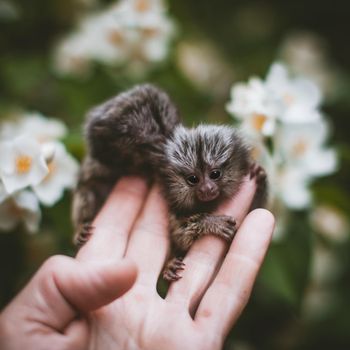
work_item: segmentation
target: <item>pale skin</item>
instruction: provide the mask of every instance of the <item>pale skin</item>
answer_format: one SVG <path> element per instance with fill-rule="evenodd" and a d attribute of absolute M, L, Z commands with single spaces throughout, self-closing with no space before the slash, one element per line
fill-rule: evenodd
<path fill-rule="evenodd" d="M 227 333 L 236 322 L 247 302 L 270 241 L 274 225 L 274 218 L 267 210 L 259 209 L 246 215 L 255 191 L 255 181 L 247 179 L 239 194 L 232 200 L 226 203 L 218 210 L 219 214 L 232 215 L 240 226 L 235 238 L 230 247 L 222 239 L 208 235 L 195 242 L 184 260 L 186 267 L 180 280 L 171 284 L 164 300 L 156 292 L 156 284 L 169 252 L 169 241 L 167 227 L 167 207 L 156 186 L 149 190 L 140 178 L 124 178 L 117 184 L 94 222 L 95 233 L 74 259 L 61 256 L 50 258 L 39 270 L 28 284 L 0 315 L 0 348 L 4 350 L 15 349 L 83 350 L 135 349 L 163 350 L 182 349 L 221 349 Z"/>

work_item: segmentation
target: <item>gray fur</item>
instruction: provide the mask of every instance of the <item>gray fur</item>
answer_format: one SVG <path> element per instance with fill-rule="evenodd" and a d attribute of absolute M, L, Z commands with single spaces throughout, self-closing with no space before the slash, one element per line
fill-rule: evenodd
<path fill-rule="evenodd" d="M 76 229 L 76 242 L 83 244 L 88 238 L 92 231 L 91 223 L 117 180 L 124 175 L 138 174 L 160 183 L 169 206 L 170 216 L 170 236 L 174 253 L 181 256 L 187 251 L 196 239 L 206 234 L 217 235 L 229 241 L 233 238 L 236 229 L 234 220 L 227 216 L 220 216 L 212 214 L 222 201 L 235 195 L 239 190 L 245 176 L 249 173 L 258 179 L 258 194 L 254 200 L 254 207 L 261 206 L 266 195 L 266 177 L 262 168 L 255 165 L 250 157 L 250 149 L 235 128 L 229 126 L 209 125 L 200 125 L 195 128 L 187 128 L 180 124 L 177 109 L 165 92 L 149 84 L 136 87 L 111 99 L 92 110 L 88 115 L 85 127 L 85 133 L 88 145 L 88 153 L 82 165 L 78 186 L 73 200 L 73 219 Z M 182 268 L 181 258 L 171 262 L 164 277 L 177 280 L 176 267 Z M 194 176 L 198 182 L 192 184 L 188 178 Z M 213 172 L 220 175 L 213 178 Z"/>
<path fill-rule="evenodd" d="M 146 176 L 152 178 L 155 169 L 159 167 L 163 160 L 163 150 L 165 141 L 179 122 L 178 110 L 165 92 L 150 84 L 143 84 L 118 95 L 94 108 L 88 113 L 85 125 L 85 135 L 87 142 L 87 155 L 82 165 L 77 188 L 74 195 L 72 216 L 75 229 L 75 242 L 80 242 L 79 236 L 87 236 L 86 227 L 91 231 L 90 224 L 102 206 L 108 194 L 117 180 L 122 176 L 134 174 Z"/>
<path fill-rule="evenodd" d="M 186 214 L 187 213 L 191 214 L 201 208 L 205 210 L 212 211 L 216 205 L 220 203 L 226 198 L 232 197 L 238 190 L 244 177 L 249 171 L 249 167 L 251 163 L 249 147 L 245 143 L 234 127 L 213 125 L 200 125 L 195 128 L 189 129 L 180 125 L 176 127 L 172 136 L 165 144 L 165 157 L 168 164 L 163 169 L 163 181 L 166 188 L 165 194 L 171 207 L 176 211 Z M 196 186 L 190 186 L 186 181 L 186 177 L 192 174 L 203 177 L 212 169 L 219 169 L 222 173 L 221 178 L 215 182 L 219 188 L 220 194 L 214 202 L 206 203 L 200 203 L 197 199 L 195 194 Z"/>

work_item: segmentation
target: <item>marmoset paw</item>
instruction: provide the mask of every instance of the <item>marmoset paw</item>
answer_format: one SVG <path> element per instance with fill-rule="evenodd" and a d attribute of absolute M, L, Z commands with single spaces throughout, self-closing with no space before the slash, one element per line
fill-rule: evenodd
<path fill-rule="evenodd" d="M 81 224 L 74 237 L 74 244 L 78 247 L 76 248 L 81 248 L 90 238 L 93 233 L 94 227 L 89 223 L 83 223 L 85 224 Z"/>
<path fill-rule="evenodd" d="M 184 259 L 181 257 L 175 257 L 169 261 L 163 271 L 162 275 L 165 280 L 170 282 L 178 280 L 183 276 L 178 275 L 178 272 L 184 270 L 185 265 L 182 260 Z"/>
<path fill-rule="evenodd" d="M 259 184 L 265 181 L 267 177 L 267 175 L 265 169 L 256 163 L 253 163 L 250 169 L 250 179 L 251 179 L 255 178 L 258 185 Z"/>
<path fill-rule="evenodd" d="M 226 241 L 231 242 L 234 237 L 237 230 L 236 222 L 232 217 L 224 215 L 220 216 L 218 216 L 218 220 L 220 218 L 221 223 L 220 224 L 219 231 L 218 235 L 226 240 Z"/>

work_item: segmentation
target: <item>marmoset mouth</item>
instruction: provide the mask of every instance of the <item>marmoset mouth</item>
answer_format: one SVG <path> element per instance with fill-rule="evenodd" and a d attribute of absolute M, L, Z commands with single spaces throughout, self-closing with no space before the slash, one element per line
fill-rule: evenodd
<path fill-rule="evenodd" d="M 216 192 L 197 192 L 197 198 L 202 202 L 209 202 L 215 199 L 219 196 L 219 191 L 214 191 Z"/>

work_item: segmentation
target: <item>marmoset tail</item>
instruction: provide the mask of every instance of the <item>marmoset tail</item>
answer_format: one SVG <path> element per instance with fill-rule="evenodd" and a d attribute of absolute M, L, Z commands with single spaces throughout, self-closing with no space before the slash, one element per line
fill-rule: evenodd
<path fill-rule="evenodd" d="M 79 247 L 88 239 L 92 231 L 91 223 L 107 197 L 116 181 L 122 176 L 134 174 L 145 175 L 151 178 L 155 167 L 159 167 L 159 162 L 163 155 L 164 144 L 179 121 L 178 110 L 165 92 L 149 84 L 144 84 L 136 87 L 126 92 L 122 93 L 91 110 L 87 117 L 85 125 L 85 135 L 87 142 L 87 155 L 82 164 L 77 188 L 74 195 L 72 216 L 75 229 L 75 242 Z"/>

